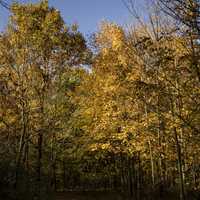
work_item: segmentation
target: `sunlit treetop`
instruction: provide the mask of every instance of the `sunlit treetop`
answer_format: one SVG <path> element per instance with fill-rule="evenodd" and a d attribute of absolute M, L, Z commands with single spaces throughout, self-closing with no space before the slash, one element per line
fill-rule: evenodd
<path fill-rule="evenodd" d="M 11 14 L 6 34 L 9 38 L 11 45 L 18 49 L 26 47 L 30 50 L 36 50 L 40 55 L 49 59 L 53 55 L 57 54 L 62 55 L 62 60 L 68 60 L 68 64 L 77 64 L 81 62 L 84 58 L 85 60 L 87 47 L 86 46 L 86 42 L 81 33 L 79 32 L 76 24 L 67 27 L 58 10 L 49 6 L 47 0 L 40 2 L 36 4 L 24 4 L 14 3 L 11 7 Z"/>

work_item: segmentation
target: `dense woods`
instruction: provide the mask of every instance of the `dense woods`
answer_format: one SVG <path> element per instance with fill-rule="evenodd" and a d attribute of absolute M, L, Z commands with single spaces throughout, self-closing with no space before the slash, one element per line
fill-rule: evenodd
<path fill-rule="evenodd" d="M 36 200 L 50 199 L 54 191 L 116 191 L 125 198 L 137 200 L 148 199 L 178 199 L 183 200 L 200 198 L 200 43 L 200 9 L 200 4 L 198 0 L 161 0 L 152 5 L 148 19 L 144 21 L 138 18 L 137 23 L 126 28 L 110 22 L 103 21 L 98 30 L 88 42 L 78 30 L 77 25 L 66 25 L 61 16 L 59 11 L 48 6 L 48 1 L 32 4 L 26 4 L 14 3 L 10 8 L 10 19 L 6 29 L 0 36 L 0 199 Z M 127 6 L 134 4 L 130 1 L 126 1 Z M 131 5 L 129 11 L 135 12 Z"/>

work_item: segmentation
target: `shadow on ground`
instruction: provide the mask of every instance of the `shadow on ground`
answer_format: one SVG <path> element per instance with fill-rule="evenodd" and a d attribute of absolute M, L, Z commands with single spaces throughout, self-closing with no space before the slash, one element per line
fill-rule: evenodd
<path fill-rule="evenodd" d="M 124 200 L 124 198 L 119 194 L 112 192 L 66 192 L 64 193 L 57 193 L 54 197 L 53 199 L 56 200 Z"/>

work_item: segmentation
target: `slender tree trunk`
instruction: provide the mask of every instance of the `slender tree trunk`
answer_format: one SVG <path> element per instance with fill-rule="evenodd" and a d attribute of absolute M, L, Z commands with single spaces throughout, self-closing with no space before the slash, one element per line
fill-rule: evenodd
<path fill-rule="evenodd" d="M 16 165 L 15 178 L 15 182 L 14 186 L 16 190 L 17 188 L 19 176 L 19 170 L 22 157 L 24 145 L 25 144 L 26 128 L 25 110 L 25 106 L 23 101 L 22 103 L 22 113 L 21 111 L 22 117 L 22 130 L 20 138 L 19 146 L 16 158 Z"/>
<path fill-rule="evenodd" d="M 37 175 L 36 182 L 36 195 L 38 198 L 38 200 L 42 199 L 41 198 L 41 187 L 42 189 L 41 180 L 41 175 L 42 163 L 42 159 L 43 143 L 43 135 L 45 130 L 44 127 L 45 118 L 44 109 L 44 102 L 45 96 L 44 91 L 45 93 L 44 86 L 42 93 L 42 95 L 40 97 L 40 106 L 41 122 L 40 121 L 41 125 L 39 132 L 38 130 L 37 143 L 37 150 L 38 148 L 37 157 L 37 164 L 36 171 Z"/>
<path fill-rule="evenodd" d="M 155 177 L 154 166 L 154 162 L 152 148 L 151 141 L 149 138 L 148 142 L 150 155 L 151 170 L 152 185 L 152 187 L 154 187 L 155 181 Z M 145 111 L 145 115 L 147 126 L 149 124 L 148 117 L 147 106 L 145 102 L 145 109 L 144 107 Z"/>
<path fill-rule="evenodd" d="M 57 181 L 56 168 L 56 158 L 54 158 L 53 165 L 53 183 L 54 191 L 57 191 Z"/>
<path fill-rule="evenodd" d="M 184 183 L 183 166 L 182 151 L 181 146 L 178 135 L 177 131 L 177 127 L 176 129 L 175 125 L 172 131 L 173 131 L 176 148 L 177 156 L 177 160 L 179 176 L 179 184 L 180 196 L 180 200 L 185 200 L 185 192 Z M 170 98 L 170 104 L 172 116 L 173 122 L 175 124 L 176 117 L 176 113 L 182 114 L 181 113 L 180 99 L 179 88 L 179 81 L 176 77 L 175 81 L 175 85 L 176 89 L 173 91 L 172 92 Z M 177 59 L 175 56 L 174 61 L 174 66 L 176 70 L 177 68 Z M 178 88 L 178 93 L 177 91 Z"/>
<path fill-rule="evenodd" d="M 128 157 L 128 165 L 129 179 L 129 188 L 130 196 L 133 197 L 133 179 L 132 181 L 133 175 L 132 170 L 132 166 L 133 162 L 132 164 L 132 158 L 130 157 Z"/>
<path fill-rule="evenodd" d="M 138 165 L 137 180 L 137 189 L 136 193 L 137 191 L 137 195 L 136 199 L 139 200 L 140 200 L 140 196 L 141 186 L 141 164 L 140 157 L 140 153 L 139 151 L 137 156 L 138 158 Z"/>
<path fill-rule="evenodd" d="M 39 200 L 41 199 L 41 176 L 42 160 L 42 151 L 43 137 L 43 133 L 41 131 L 41 129 L 38 135 L 38 154 L 37 169 L 37 195 Z"/>
<path fill-rule="evenodd" d="M 51 140 L 51 164 L 50 162 L 51 166 L 50 173 L 51 186 L 54 190 L 55 192 L 57 188 L 56 168 L 56 152 L 54 146 L 55 146 L 56 138 L 55 133 L 53 133 Z"/>
<path fill-rule="evenodd" d="M 181 151 L 181 147 L 179 142 L 177 132 L 175 127 L 174 129 L 174 133 L 176 145 L 177 150 L 178 166 L 179 175 L 180 185 L 180 200 L 185 200 L 185 196 L 184 183 L 183 175 L 182 166 L 182 158 Z"/>
<path fill-rule="evenodd" d="M 177 155 L 178 168 L 179 176 L 179 180 L 180 196 L 180 200 L 185 200 L 185 196 L 184 183 L 183 173 L 182 168 L 183 170 L 182 162 L 182 158 L 181 147 L 178 137 L 178 135 L 176 127 L 174 127 L 173 130 L 176 147 Z M 174 107 L 174 103 L 172 97 L 171 100 L 171 104 L 172 114 L 174 119 L 173 120 L 175 121 Z"/>
<path fill-rule="evenodd" d="M 66 188 L 66 165 L 64 159 L 62 163 L 63 165 L 63 192 Z"/>
<path fill-rule="evenodd" d="M 155 177 L 154 173 L 155 175 L 154 168 L 154 163 L 152 151 L 151 141 L 150 140 L 148 141 L 149 145 L 150 156 L 151 168 L 151 173 L 152 183 L 152 187 L 154 187 L 155 183 Z"/>
<path fill-rule="evenodd" d="M 28 192 L 30 188 L 30 184 L 29 169 L 29 146 L 28 137 L 26 137 L 26 141 L 24 151 L 24 158 L 23 162 L 26 170 L 26 191 Z"/>

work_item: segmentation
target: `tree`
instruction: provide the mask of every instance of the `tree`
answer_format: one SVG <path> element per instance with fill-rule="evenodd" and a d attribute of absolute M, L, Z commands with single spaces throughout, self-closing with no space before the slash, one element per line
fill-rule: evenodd
<path fill-rule="evenodd" d="M 50 103 L 53 99 L 56 88 L 63 73 L 67 73 L 67 68 L 86 63 L 87 55 L 88 51 L 83 37 L 74 26 L 67 28 L 59 13 L 56 9 L 48 7 L 48 1 L 43 1 L 37 4 L 20 4 L 16 3 L 12 5 L 10 21 L 6 32 L 1 37 L 1 70 L 4 75 L 8 77 L 5 81 L 11 94 L 15 99 L 14 105 L 19 110 L 17 114 L 18 119 L 15 123 L 20 124 L 16 139 L 18 148 L 16 159 L 16 187 L 17 187 L 19 168 L 21 164 L 22 155 L 29 154 L 30 148 L 28 148 L 30 141 L 37 150 L 37 154 L 34 153 L 34 160 L 37 156 L 36 168 L 37 178 L 37 188 L 36 193 L 40 199 L 41 177 L 42 169 L 44 164 L 43 157 L 45 140 L 52 131 L 49 126 L 51 122 L 51 111 L 55 105 Z M 6 95 L 9 99 L 12 97 Z"/>

